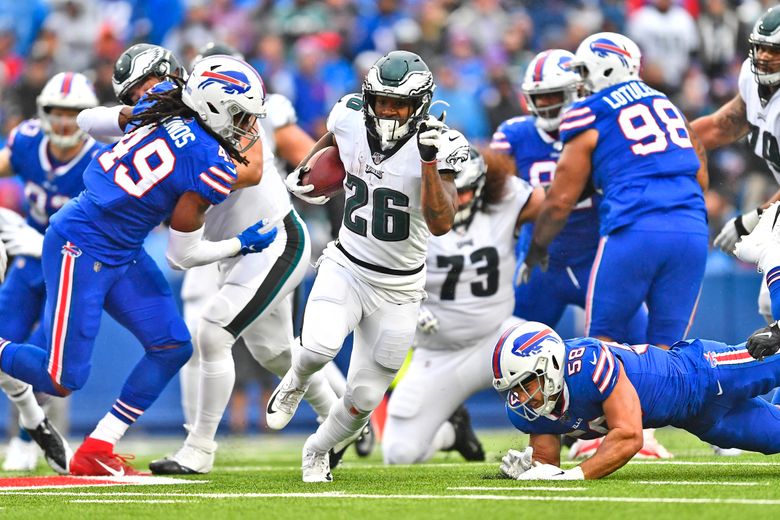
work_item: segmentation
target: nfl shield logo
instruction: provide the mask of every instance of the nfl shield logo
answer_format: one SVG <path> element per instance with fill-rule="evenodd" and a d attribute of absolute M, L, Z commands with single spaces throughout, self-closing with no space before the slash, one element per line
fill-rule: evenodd
<path fill-rule="evenodd" d="M 379 164 L 385 157 L 384 154 L 382 154 L 378 152 L 377 152 L 372 155 L 372 159 L 375 164 Z"/>

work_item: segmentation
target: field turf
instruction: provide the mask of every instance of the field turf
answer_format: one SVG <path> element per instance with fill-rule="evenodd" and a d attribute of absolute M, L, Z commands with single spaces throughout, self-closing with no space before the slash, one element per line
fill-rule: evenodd
<path fill-rule="evenodd" d="M 488 456 L 488 463 L 464 463 L 457 454 L 441 454 L 425 465 L 384 467 L 378 449 L 369 459 L 358 459 L 350 449 L 342 466 L 335 470 L 333 484 L 303 484 L 300 479 L 300 449 L 304 437 L 288 435 L 261 435 L 250 438 L 222 438 L 215 471 L 207 475 L 180 477 L 185 482 L 168 485 L 81 486 L 61 488 L 4 489 L 0 479 L 0 518 L 90 519 L 95 518 L 252 518 L 313 520 L 319 518 L 379 520 L 472 518 L 480 520 L 499 519 L 538 519 L 549 518 L 617 520 L 703 518 L 780 518 L 780 457 L 747 454 L 734 458 L 715 457 L 708 446 L 679 429 L 658 430 L 658 439 L 677 456 L 671 461 L 633 462 L 603 481 L 575 482 L 518 482 L 499 478 L 497 461 L 508 448 L 525 446 L 524 436 L 507 431 L 480 431 Z M 129 439 L 117 451 L 136 451 L 135 467 L 144 469 L 149 461 L 176 447 L 179 440 L 168 438 Z M 0 472 L 1 479 L 27 475 Z M 36 475 L 51 474 L 41 465 Z"/>

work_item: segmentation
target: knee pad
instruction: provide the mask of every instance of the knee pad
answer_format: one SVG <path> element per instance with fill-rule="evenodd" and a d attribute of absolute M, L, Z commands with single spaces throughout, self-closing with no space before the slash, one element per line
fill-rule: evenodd
<path fill-rule="evenodd" d="M 222 360 L 227 357 L 232 357 L 231 350 L 235 340 L 233 335 L 218 324 L 202 318 L 198 326 L 198 333 L 197 337 L 198 351 L 201 359 L 206 362 Z"/>
<path fill-rule="evenodd" d="M 412 464 L 418 461 L 422 454 L 420 450 L 407 441 L 400 439 L 385 439 L 382 444 L 383 448 L 383 458 L 385 464 Z"/>
<path fill-rule="evenodd" d="M 382 401 L 388 386 L 389 382 L 374 380 L 370 381 L 355 382 L 352 386 L 348 383 L 344 398 L 345 402 L 349 408 L 354 408 L 360 413 L 370 414 Z"/>
<path fill-rule="evenodd" d="M 147 355 L 152 357 L 163 364 L 177 371 L 186 364 L 192 355 L 193 351 L 192 343 L 189 341 L 178 345 L 162 347 L 154 347 L 147 349 Z"/>
<path fill-rule="evenodd" d="M 377 363 L 388 370 L 397 371 L 401 368 L 412 345 L 414 336 L 414 328 L 410 331 L 402 330 L 388 330 L 382 331 L 374 349 L 374 358 Z"/>

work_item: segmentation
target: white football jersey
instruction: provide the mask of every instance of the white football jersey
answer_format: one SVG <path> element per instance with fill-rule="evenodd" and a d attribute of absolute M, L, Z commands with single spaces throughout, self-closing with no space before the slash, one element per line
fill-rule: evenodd
<path fill-rule="evenodd" d="M 747 142 L 757 156 L 764 158 L 769 168 L 775 176 L 776 181 L 780 184 L 780 149 L 777 144 L 780 136 L 780 94 L 775 93 L 764 108 L 762 106 L 758 90 L 758 85 L 751 70 L 750 59 L 743 63 L 739 77 L 739 92 L 746 105 L 747 120 L 751 128 Z"/>
<path fill-rule="evenodd" d="M 285 126 L 292 124 L 297 124 L 297 115 L 293 106 L 289 99 L 280 94 L 268 94 L 264 104 L 267 114 L 265 118 L 260 119 L 261 126 L 263 127 L 269 147 L 276 153 L 277 147 L 275 136 L 276 130 Z M 275 161 L 277 170 L 280 174 L 285 175 L 285 166 L 284 161 L 277 156 Z"/>
<path fill-rule="evenodd" d="M 515 176 L 507 180 L 506 194 L 501 202 L 476 213 L 467 230 L 451 230 L 445 235 L 431 237 L 428 244 L 426 290 L 429 298 L 424 304 L 439 320 L 439 332 L 432 334 L 416 333 L 415 342 L 416 347 L 434 350 L 458 350 L 471 347 L 495 330 L 498 325 L 512 314 L 514 306 L 514 287 L 512 281 L 516 266 L 514 229 L 518 216 L 534 189 L 529 184 Z"/>
<path fill-rule="evenodd" d="M 395 301 L 406 301 L 410 298 L 418 299 L 424 294 L 426 245 L 430 233 L 423 215 L 421 205 L 421 161 L 415 136 L 411 138 L 389 156 L 372 152 L 369 143 L 362 110 L 362 98 L 357 93 L 343 97 L 331 111 L 327 124 L 328 130 L 334 134 L 347 175 L 344 182 L 346 197 L 343 223 L 339 231 L 338 246 L 332 241 L 325 250 L 325 254 L 350 270 L 357 276 L 378 288 L 394 291 L 408 292 L 407 296 L 387 295 Z M 448 129 L 442 137 L 443 144 L 438 154 L 438 169 L 459 172 L 469 154 L 468 142 L 458 131 Z"/>

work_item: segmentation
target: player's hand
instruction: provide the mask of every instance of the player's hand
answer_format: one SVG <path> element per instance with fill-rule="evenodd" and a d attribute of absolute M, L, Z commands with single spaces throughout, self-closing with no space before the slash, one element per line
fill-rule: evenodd
<path fill-rule="evenodd" d="M 314 197 L 305 195 L 314 189 L 314 185 L 311 184 L 301 185 L 301 178 L 310 168 L 304 165 L 297 168 L 286 177 L 285 184 L 288 190 L 294 195 L 307 203 L 321 205 L 327 203 L 331 198 L 323 195 Z"/>
<path fill-rule="evenodd" d="M 768 326 L 754 332 L 747 340 L 746 347 L 750 355 L 754 358 L 760 360 L 768 356 L 776 354 L 780 348 L 780 327 L 776 321 Z"/>
<path fill-rule="evenodd" d="M 426 119 L 419 126 L 417 134 L 417 142 L 420 155 L 422 161 L 427 162 L 435 161 L 442 141 L 442 133 L 445 126 L 444 121 L 447 112 L 443 112 L 439 119 L 429 114 Z"/>
<path fill-rule="evenodd" d="M 532 468 L 533 464 L 532 460 L 533 448 L 529 446 L 522 452 L 516 450 L 510 449 L 506 455 L 502 458 L 502 462 L 499 469 L 504 476 L 514 479 L 519 479 L 520 475 Z"/>
<path fill-rule="evenodd" d="M 546 248 L 539 247 L 532 241 L 528 252 L 522 264 L 518 269 L 515 278 L 515 285 L 518 286 L 529 281 L 534 267 L 538 266 L 543 272 L 547 272 L 549 261 L 549 254 Z"/>
<path fill-rule="evenodd" d="M 4 243 L 7 254 L 14 256 L 22 255 L 37 258 L 41 258 L 43 243 L 43 235 L 26 223 L 19 225 L 3 225 L 0 229 L 0 238 Z"/>
<path fill-rule="evenodd" d="M 277 234 L 276 226 L 267 232 L 261 232 L 261 229 L 267 224 L 267 220 L 262 220 L 242 231 L 237 237 L 241 244 L 240 254 L 244 255 L 259 252 L 268 247 L 273 242 Z"/>
<path fill-rule="evenodd" d="M 564 470 L 556 466 L 549 464 L 543 464 L 539 462 L 534 462 L 533 467 L 519 475 L 518 480 L 584 480 L 584 475 L 580 467 L 578 466 L 570 470 Z"/>
<path fill-rule="evenodd" d="M 417 329 L 427 335 L 436 333 L 439 329 L 439 322 L 436 316 L 425 306 L 421 306 L 418 312 Z"/>
<path fill-rule="evenodd" d="M 713 242 L 714 246 L 720 248 L 723 252 L 733 255 L 736 244 L 742 236 L 749 234 L 755 228 L 759 221 L 762 211 L 759 207 L 758 209 L 745 214 L 734 217 L 727 221 Z"/>

